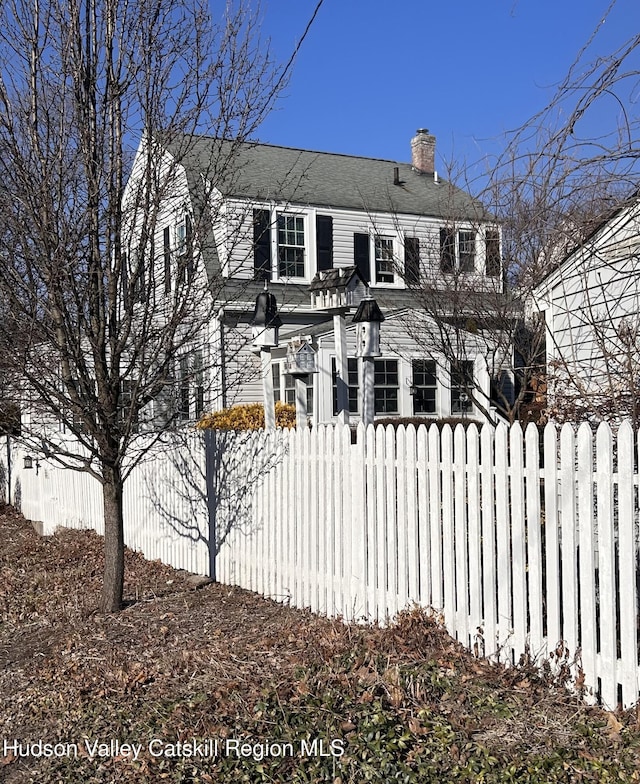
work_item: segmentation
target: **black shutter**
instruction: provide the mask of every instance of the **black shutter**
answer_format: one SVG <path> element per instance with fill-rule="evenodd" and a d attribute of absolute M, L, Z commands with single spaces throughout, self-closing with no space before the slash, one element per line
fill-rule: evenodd
<path fill-rule="evenodd" d="M 455 235 L 453 229 L 444 228 L 440 228 L 440 248 L 441 270 L 446 273 L 451 273 L 455 272 Z"/>
<path fill-rule="evenodd" d="M 494 230 L 487 230 L 486 235 L 486 275 L 491 276 L 499 276 L 501 273 L 501 263 L 500 236 L 498 231 Z"/>
<path fill-rule="evenodd" d="M 253 236 L 254 258 L 254 278 L 258 280 L 271 280 L 271 232 L 270 228 L 271 220 L 270 211 L 266 209 L 253 209 Z"/>
<path fill-rule="evenodd" d="M 354 263 L 360 274 L 365 282 L 369 283 L 371 278 L 370 269 L 370 239 L 368 234 L 354 233 Z"/>
<path fill-rule="evenodd" d="M 404 244 L 405 262 L 404 274 L 405 286 L 418 285 L 420 277 L 420 247 L 419 238 L 406 236 Z"/>
<path fill-rule="evenodd" d="M 333 220 L 331 216 L 321 215 L 316 215 L 316 235 L 317 257 L 317 271 L 331 269 L 333 266 Z"/>

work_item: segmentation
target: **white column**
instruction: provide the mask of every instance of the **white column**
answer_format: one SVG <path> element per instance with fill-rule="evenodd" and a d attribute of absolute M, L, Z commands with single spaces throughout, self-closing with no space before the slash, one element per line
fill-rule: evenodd
<path fill-rule="evenodd" d="M 271 349 L 262 347 L 260 352 L 261 360 L 261 367 L 263 390 L 265 429 L 270 430 L 274 430 L 276 425 L 275 418 L 275 407 L 272 370 L 271 365 Z"/>
<path fill-rule="evenodd" d="M 308 426 L 307 413 L 307 385 L 304 377 L 297 376 L 295 379 L 296 416 L 296 428 L 305 428 Z"/>
<path fill-rule="evenodd" d="M 375 358 L 371 357 L 361 357 L 360 381 L 362 400 L 362 421 L 365 427 L 373 423 L 375 412 L 374 377 Z"/>

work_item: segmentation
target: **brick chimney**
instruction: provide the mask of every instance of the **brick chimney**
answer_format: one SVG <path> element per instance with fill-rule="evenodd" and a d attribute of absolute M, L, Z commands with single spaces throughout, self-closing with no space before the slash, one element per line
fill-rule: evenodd
<path fill-rule="evenodd" d="M 435 172 L 435 147 L 436 137 L 430 134 L 427 129 L 418 129 L 415 137 L 411 139 L 412 161 L 412 168 L 422 174 L 429 174 L 433 175 Z"/>

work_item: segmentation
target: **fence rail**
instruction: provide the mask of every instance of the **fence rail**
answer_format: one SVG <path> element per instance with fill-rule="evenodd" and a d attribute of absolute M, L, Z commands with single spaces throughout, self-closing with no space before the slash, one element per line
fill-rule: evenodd
<path fill-rule="evenodd" d="M 624 423 L 615 436 L 609 427 L 546 427 L 542 439 L 536 427 L 439 427 L 358 428 L 355 444 L 348 426 L 247 434 L 212 433 L 170 437 L 152 448 L 124 486 L 126 544 L 150 557 L 313 611 L 350 620 L 386 621 L 413 602 L 441 612 L 449 633 L 477 654 L 516 663 L 523 654 L 582 675 L 592 697 L 611 707 L 638 701 L 638 443 L 630 424 Z M 38 469 L 23 469 L 20 448 L 14 449 L 11 491 L 27 517 L 43 521 L 45 533 L 60 525 L 103 529 L 100 486 L 93 478 L 40 461 Z"/>

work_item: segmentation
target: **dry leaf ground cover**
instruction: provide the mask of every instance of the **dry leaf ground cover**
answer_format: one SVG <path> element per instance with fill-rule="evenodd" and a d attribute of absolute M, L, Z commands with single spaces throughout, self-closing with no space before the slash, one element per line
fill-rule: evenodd
<path fill-rule="evenodd" d="M 195 589 L 183 575 L 131 552 L 127 554 L 126 610 L 107 617 L 96 612 L 101 570 L 101 539 L 91 532 L 64 531 L 43 539 L 14 511 L 4 506 L 0 514 L 0 781 L 10 784 L 110 784 L 114 782 L 234 782 L 492 782 L 638 782 L 639 735 L 635 713 L 616 715 L 584 706 L 559 685 L 543 681 L 527 668 L 503 668 L 473 659 L 422 612 L 405 613 L 395 625 L 385 629 L 345 625 L 264 600 L 241 590 L 214 584 Z"/>

